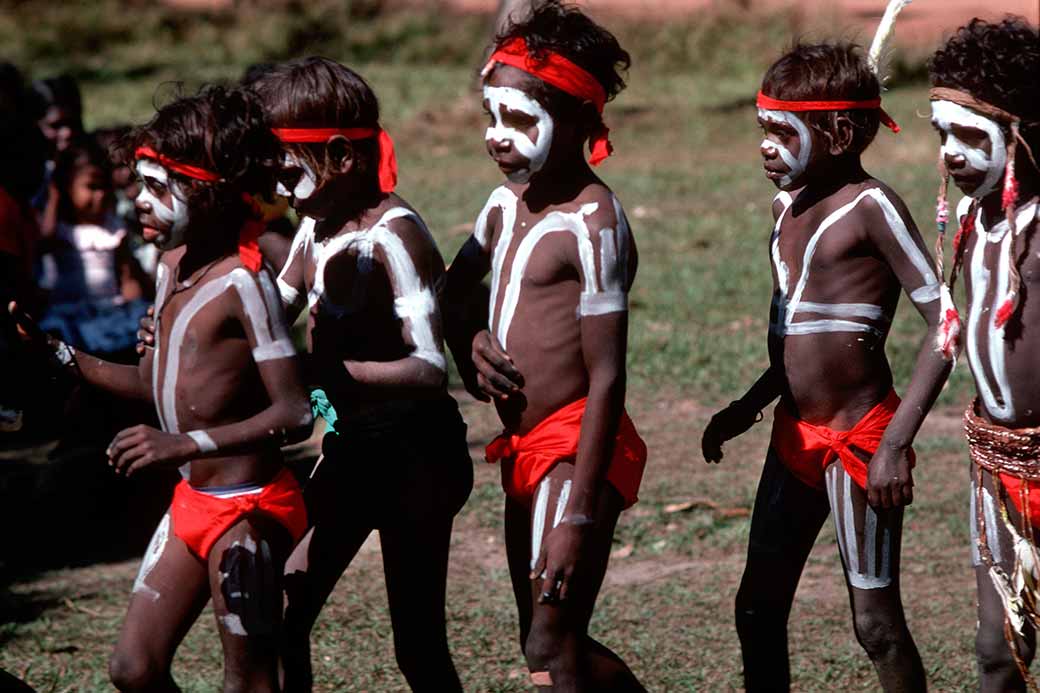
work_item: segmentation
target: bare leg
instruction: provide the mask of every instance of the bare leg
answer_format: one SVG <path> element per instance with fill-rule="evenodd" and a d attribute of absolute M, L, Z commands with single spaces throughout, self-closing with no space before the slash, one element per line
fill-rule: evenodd
<path fill-rule="evenodd" d="M 874 664 L 884 692 L 925 691 L 927 687 L 924 669 L 917 649 L 906 623 L 900 592 L 899 572 L 903 508 L 874 510 L 867 502 L 866 494 L 848 475 L 840 463 L 836 462 L 827 467 L 826 477 L 840 553 L 845 572 L 857 639 Z"/>
<path fill-rule="evenodd" d="M 1005 613 L 1003 601 L 995 588 L 987 567 L 982 563 L 977 546 L 978 532 L 976 521 L 977 486 L 974 465 L 972 465 L 971 521 L 972 555 L 977 584 L 977 605 L 978 627 L 976 637 L 976 652 L 979 680 L 979 690 L 983 693 L 996 693 L 1026 691 L 1027 687 L 1016 664 L 1005 635 Z M 986 541 L 994 561 L 1010 575 L 1014 563 L 1012 537 L 1000 518 L 993 476 L 984 471 L 983 507 L 986 527 Z M 1024 628 L 1024 637 L 1015 636 L 1017 650 L 1027 665 L 1032 662 L 1036 647 L 1036 634 L 1027 623 Z M 1009 502 L 1007 507 L 1011 519 L 1020 527 L 1020 518 L 1014 506 Z"/>
<path fill-rule="evenodd" d="M 736 600 L 736 623 L 742 651 L 745 686 L 748 691 L 787 691 L 790 685 L 787 625 L 790 610 L 803 567 L 829 511 L 825 494 L 802 483 L 787 471 L 774 452 L 769 450 L 756 496 L 751 525 L 747 562 Z"/>
<path fill-rule="evenodd" d="M 282 574 L 291 543 L 289 533 L 276 520 L 257 514 L 243 518 L 226 532 L 214 545 L 209 557 L 209 572 L 214 611 L 224 651 L 224 692 L 247 691 L 261 693 L 278 690 L 278 651 L 281 634 L 282 608 Z"/>
<path fill-rule="evenodd" d="M 167 514 L 160 523 L 145 554 L 116 647 L 108 666 L 112 684 L 121 691 L 179 691 L 169 671 L 175 650 L 209 599 L 207 566 L 191 553 L 183 542 L 174 535 L 171 521 Z"/>
<path fill-rule="evenodd" d="M 314 525 L 295 548 L 286 563 L 284 580 L 285 590 L 285 606 L 283 632 L 282 663 L 284 670 L 284 690 L 290 693 L 311 691 L 312 673 L 310 657 L 310 634 L 321 610 L 340 577 L 373 529 L 329 513 L 315 518 Z"/>
<path fill-rule="evenodd" d="M 529 509 L 510 499 L 506 501 L 506 538 L 510 570 L 520 618 L 521 643 L 534 683 L 541 689 L 561 693 L 565 691 L 636 692 L 645 690 L 622 660 L 606 647 L 589 637 L 587 629 L 608 563 L 614 529 L 623 504 L 621 496 L 610 486 L 603 495 L 585 552 L 585 563 L 581 565 L 566 600 L 558 603 L 539 604 L 536 599 L 541 590 L 541 580 L 530 580 L 530 573 L 543 539 L 562 517 L 574 469 L 571 463 L 559 463 L 542 482 Z"/>

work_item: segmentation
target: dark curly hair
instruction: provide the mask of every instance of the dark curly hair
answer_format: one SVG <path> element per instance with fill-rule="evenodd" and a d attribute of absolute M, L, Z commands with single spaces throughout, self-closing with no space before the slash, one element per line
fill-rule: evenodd
<path fill-rule="evenodd" d="M 797 44 L 772 64 L 764 76 L 761 88 L 763 93 L 774 98 L 799 101 L 816 100 L 871 100 L 880 97 L 881 89 L 877 76 L 868 64 L 867 56 L 858 44 L 842 41 L 833 43 Z M 872 142 L 878 130 L 880 119 L 878 110 L 844 110 L 836 111 L 805 112 L 800 117 L 809 127 L 821 133 L 835 133 L 836 121 L 839 116 L 848 118 L 853 126 L 853 139 L 850 151 L 855 154 L 862 153 Z"/>
<path fill-rule="evenodd" d="M 265 67 L 262 73 L 254 77 L 249 86 L 261 99 L 272 127 L 315 128 L 379 127 L 380 112 L 378 99 L 370 86 L 358 73 L 335 61 L 323 57 L 314 56 Z M 379 145 L 377 137 L 351 141 L 356 158 L 358 174 L 377 192 L 378 181 Z M 307 160 L 314 170 L 320 174 L 324 168 L 324 148 L 314 144 L 295 144 L 291 146 Z"/>
<path fill-rule="evenodd" d="M 628 70 L 631 64 L 630 54 L 622 48 L 614 35 L 583 13 L 579 7 L 554 0 L 545 0 L 536 4 L 532 1 L 532 10 L 522 21 L 514 22 L 495 38 L 494 46 L 495 50 L 517 37 L 525 40 L 530 56 L 536 60 L 543 59 L 550 52 L 561 55 L 590 73 L 603 86 L 609 102 L 626 87 L 621 73 Z M 552 113 L 574 112 L 579 104 L 576 98 L 532 76 L 528 91 L 537 99 L 545 104 Z"/>
<path fill-rule="evenodd" d="M 1040 37 L 1036 28 L 1020 17 L 1008 17 L 998 23 L 992 23 L 976 18 L 960 28 L 929 60 L 929 72 L 933 86 L 950 88 L 968 92 L 980 100 L 994 105 L 1022 119 L 1020 132 L 1035 152 L 1040 144 Z"/>
<path fill-rule="evenodd" d="M 119 153 L 120 161 L 133 165 L 134 151 L 141 146 L 149 146 L 162 155 L 177 161 L 207 169 L 219 175 L 221 180 L 214 183 L 199 181 L 169 170 L 170 178 L 178 181 L 187 198 L 186 202 L 192 216 L 206 219 L 209 227 L 228 230 L 228 241 L 237 240 L 237 232 L 253 211 L 245 196 L 258 195 L 269 199 L 273 195 L 276 173 L 281 155 L 280 144 L 271 132 L 259 100 L 249 90 L 219 86 L 202 87 L 196 96 L 182 97 L 159 109 L 150 122 L 131 131 L 124 141 Z"/>

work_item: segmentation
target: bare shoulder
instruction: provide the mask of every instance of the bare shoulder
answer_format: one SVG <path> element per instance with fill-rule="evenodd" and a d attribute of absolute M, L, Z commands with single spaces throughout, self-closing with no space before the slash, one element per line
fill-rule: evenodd
<path fill-rule="evenodd" d="M 885 208 L 890 207 L 904 220 L 908 220 L 912 219 L 910 212 L 908 207 L 902 198 L 898 193 L 885 183 L 875 178 L 871 178 L 865 187 L 863 192 L 869 192 L 874 204 L 881 208 L 883 212 Z"/>
<path fill-rule="evenodd" d="M 584 217 L 585 223 L 590 230 L 608 229 L 619 229 L 624 228 L 627 232 L 632 233 L 622 204 L 610 188 L 600 183 L 594 183 L 585 188 L 575 201 L 576 210 Z"/>
<path fill-rule="evenodd" d="M 378 229 L 377 235 L 387 241 L 391 237 L 401 244 L 414 259 L 426 257 L 436 252 L 436 243 L 426 224 L 417 211 L 404 201 L 399 199 L 398 204 L 386 210 L 381 216 L 374 229 Z"/>
<path fill-rule="evenodd" d="M 774 222 L 779 220 L 779 219 L 784 212 L 793 202 L 794 197 L 790 192 L 781 190 L 774 196 L 771 207 Z"/>

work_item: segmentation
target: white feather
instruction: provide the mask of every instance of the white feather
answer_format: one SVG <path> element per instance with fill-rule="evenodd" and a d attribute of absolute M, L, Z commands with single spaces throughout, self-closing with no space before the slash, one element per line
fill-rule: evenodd
<path fill-rule="evenodd" d="M 868 52 L 868 63 L 880 80 L 880 62 L 886 47 L 894 31 L 895 21 L 898 15 L 912 0 L 890 0 L 879 24 Z"/>

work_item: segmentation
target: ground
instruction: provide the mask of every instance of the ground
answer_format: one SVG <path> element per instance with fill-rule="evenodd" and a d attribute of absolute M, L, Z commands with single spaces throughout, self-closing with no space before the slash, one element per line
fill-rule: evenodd
<path fill-rule="evenodd" d="M 746 547 L 749 512 L 767 441 L 770 417 L 730 445 L 721 466 L 705 466 L 699 454 L 699 437 L 712 411 L 740 395 L 765 367 L 765 340 L 770 281 L 767 254 L 772 188 L 759 169 L 753 96 L 764 68 L 802 26 L 789 15 L 721 14 L 687 23 L 648 24 L 628 19 L 615 24 L 634 57 L 628 88 L 606 111 L 617 153 L 600 170 L 627 208 L 639 246 L 641 265 L 633 293 L 628 408 L 651 450 L 639 504 L 624 514 L 592 632 L 624 657 L 652 691 L 716 691 L 740 688 L 740 658 L 731 610 Z M 487 20 L 473 17 L 389 17 L 339 22 L 346 34 L 299 34 L 330 23 L 323 4 L 298 16 L 211 16 L 204 22 L 141 6 L 129 15 L 93 15 L 60 7 L 33 19 L 27 4 L 0 16 L 0 40 L 39 77 L 73 65 L 83 80 L 90 125 L 147 119 L 156 85 L 163 80 L 235 78 L 247 62 L 313 51 L 346 60 L 369 78 L 382 99 L 383 123 L 398 143 L 402 194 L 423 213 L 448 259 L 456 252 L 499 174 L 483 153 L 483 122 L 474 77 Z M 907 513 L 903 565 L 908 617 L 934 690 L 959 691 L 974 687 L 974 586 L 969 564 L 968 467 L 959 416 L 970 394 L 970 377 L 962 363 L 917 440 L 916 501 Z M 23 677 L 40 691 L 107 690 L 106 665 L 137 567 L 136 559 L 19 575 L 0 602 L 0 667 Z M 455 391 L 469 425 L 477 485 L 455 528 L 448 589 L 450 643 L 467 691 L 527 691 L 502 543 L 498 470 L 481 461 L 482 446 L 497 432 L 492 411 Z M 377 542 L 371 541 L 344 576 L 312 635 L 318 691 L 398 691 L 406 688 L 395 666 Z M 827 525 L 807 566 L 791 618 L 792 665 L 796 690 L 877 690 L 872 668 L 854 639 L 831 525 Z M 903 194 L 930 244 L 933 238 L 936 139 L 924 117 L 928 101 L 919 63 L 909 63 L 886 95 L 886 108 L 905 129 L 899 136 L 882 129 L 866 157 L 866 167 Z M 210 611 L 189 634 L 174 663 L 175 677 L 189 691 L 217 691 L 221 663 Z M 905 387 L 924 324 L 909 305 L 902 305 L 887 347 L 900 389 Z M 55 465 L 11 450 L 0 455 L 0 465 L 33 464 L 51 471 Z M 84 26 L 103 38 L 91 41 L 69 28 Z M 41 504 L 22 520 L 60 510 Z M 17 489 L 7 489 L 4 502 L 16 501 Z"/>

